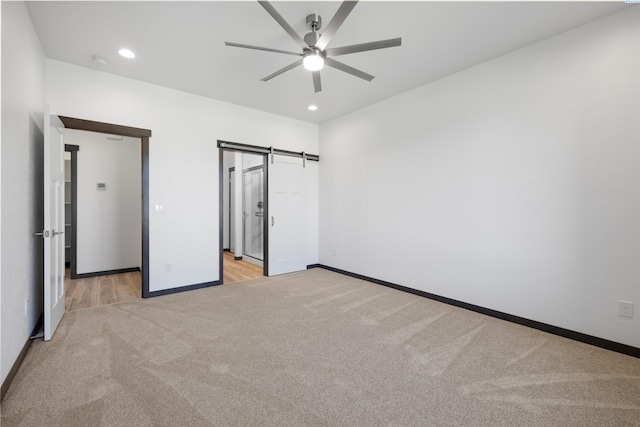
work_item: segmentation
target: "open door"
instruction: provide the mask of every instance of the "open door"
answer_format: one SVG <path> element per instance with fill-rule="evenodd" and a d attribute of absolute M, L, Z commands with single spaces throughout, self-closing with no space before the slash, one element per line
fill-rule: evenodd
<path fill-rule="evenodd" d="M 268 243 L 269 247 L 268 268 L 269 276 L 277 275 L 306 269 L 304 221 L 305 217 L 305 171 L 302 158 L 277 155 L 272 155 L 274 158 L 272 163 L 268 165 L 269 175 L 269 201 L 268 205 L 269 215 L 269 236 Z"/>
<path fill-rule="evenodd" d="M 44 337 L 46 341 L 51 339 L 64 313 L 65 303 L 64 277 L 65 273 L 64 232 L 65 227 L 64 208 L 64 161 L 63 156 L 64 150 L 63 131 L 64 125 L 57 116 L 50 114 L 49 108 L 46 106 L 44 121 L 44 229 L 41 234 L 44 239 Z"/>

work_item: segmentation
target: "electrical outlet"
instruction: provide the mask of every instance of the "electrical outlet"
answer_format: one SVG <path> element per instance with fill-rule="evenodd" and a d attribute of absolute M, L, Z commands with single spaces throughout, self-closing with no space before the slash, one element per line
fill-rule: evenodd
<path fill-rule="evenodd" d="M 165 272 L 167 273 L 171 273 L 173 271 L 173 267 L 171 263 L 166 263 L 165 266 Z"/>
<path fill-rule="evenodd" d="M 30 299 L 26 298 L 24 304 L 24 316 L 27 316 L 29 312 L 29 300 Z"/>
<path fill-rule="evenodd" d="M 619 316 L 632 318 L 633 316 L 633 303 L 631 302 L 619 300 Z"/>

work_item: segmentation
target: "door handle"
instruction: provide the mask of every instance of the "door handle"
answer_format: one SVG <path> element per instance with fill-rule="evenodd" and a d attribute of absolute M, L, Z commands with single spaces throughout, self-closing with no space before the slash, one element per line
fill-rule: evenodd
<path fill-rule="evenodd" d="M 64 232 L 56 232 L 54 229 L 52 235 L 53 236 L 64 234 Z"/>
<path fill-rule="evenodd" d="M 44 238 L 50 237 L 49 236 L 49 230 L 44 230 L 43 232 L 38 232 L 33 234 L 36 236 L 40 236 Z"/>

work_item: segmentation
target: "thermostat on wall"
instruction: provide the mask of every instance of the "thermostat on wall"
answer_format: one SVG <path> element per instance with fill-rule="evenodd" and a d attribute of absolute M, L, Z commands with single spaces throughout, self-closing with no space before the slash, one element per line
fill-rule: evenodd
<path fill-rule="evenodd" d="M 98 182 L 96 185 L 97 190 L 100 191 L 106 191 L 107 189 L 107 184 L 105 183 Z"/>

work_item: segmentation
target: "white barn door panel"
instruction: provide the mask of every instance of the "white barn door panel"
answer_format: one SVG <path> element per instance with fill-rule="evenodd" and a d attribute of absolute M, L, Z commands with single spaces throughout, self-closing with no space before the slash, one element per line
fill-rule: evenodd
<path fill-rule="evenodd" d="M 273 162 L 269 164 L 269 206 L 269 249 L 268 258 L 269 266 L 268 270 L 269 276 L 277 275 L 306 269 L 305 236 L 304 230 L 305 218 L 305 171 L 302 158 L 275 155 Z"/>

